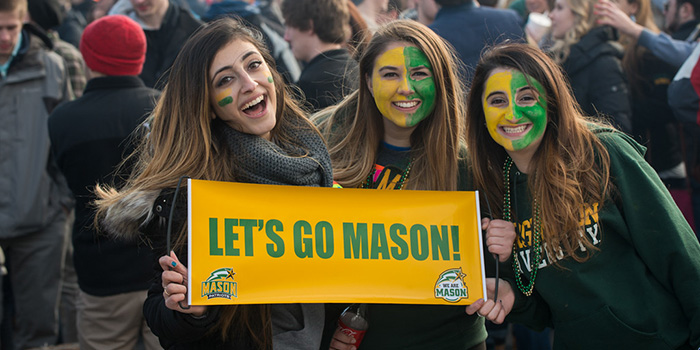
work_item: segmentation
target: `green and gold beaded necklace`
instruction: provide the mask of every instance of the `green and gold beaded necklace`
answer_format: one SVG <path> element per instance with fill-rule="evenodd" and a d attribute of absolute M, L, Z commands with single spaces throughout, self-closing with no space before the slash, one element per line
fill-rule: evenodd
<path fill-rule="evenodd" d="M 519 260 L 517 254 L 518 241 L 519 237 L 514 241 L 513 248 L 513 268 L 515 272 L 516 280 L 516 284 L 518 288 L 524 295 L 529 296 L 533 293 L 535 281 L 539 265 L 541 261 L 541 253 L 540 249 L 541 241 L 541 231 L 540 210 L 537 202 L 537 198 L 533 198 L 533 205 L 534 208 L 532 230 L 532 238 L 535 242 L 531 242 L 531 249 L 535 259 L 530 259 L 530 267 L 531 275 L 527 286 L 524 285 Z M 503 219 L 507 221 L 511 221 L 511 206 L 510 183 L 510 174 L 513 161 L 510 156 L 507 156 L 503 168 L 505 192 L 503 208 Z"/>

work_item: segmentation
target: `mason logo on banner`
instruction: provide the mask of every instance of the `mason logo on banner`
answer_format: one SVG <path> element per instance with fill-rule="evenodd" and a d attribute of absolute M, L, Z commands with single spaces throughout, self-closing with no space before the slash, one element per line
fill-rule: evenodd
<path fill-rule="evenodd" d="M 249 184 L 195 180 L 188 180 L 189 249 L 188 274 L 188 304 L 205 305 L 314 302 L 346 302 L 424 304 L 468 304 L 485 297 L 484 268 L 477 193 L 461 191 L 402 191 L 322 188 Z"/>

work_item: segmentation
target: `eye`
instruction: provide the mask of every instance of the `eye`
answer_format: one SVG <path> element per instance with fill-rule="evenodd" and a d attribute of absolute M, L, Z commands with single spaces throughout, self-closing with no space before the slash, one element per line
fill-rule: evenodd
<path fill-rule="evenodd" d="M 216 85 L 216 87 L 221 87 L 226 85 L 233 81 L 233 77 L 231 76 L 222 76 L 218 81 Z"/>
<path fill-rule="evenodd" d="M 420 80 L 424 78 L 429 77 L 431 76 L 430 72 L 425 70 L 417 70 L 419 71 L 414 71 L 411 75 L 412 78 L 414 78 L 414 80 Z"/>
<path fill-rule="evenodd" d="M 263 63 L 262 61 L 258 60 L 254 60 L 249 63 L 249 69 L 254 70 L 260 67 Z"/>
<path fill-rule="evenodd" d="M 500 107 L 504 107 L 508 105 L 508 101 L 505 97 L 497 95 L 495 96 L 491 96 L 487 101 L 490 106 Z"/>
<path fill-rule="evenodd" d="M 398 77 L 398 74 L 395 72 L 386 72 L 381 75 L 382 78 L 389 78 Z"/>
<path fill-rule="evenodd" d="M 532 102 L 536 101 L 536 97 L 531 94 L 527 94 L 520 97 L 519 101 L 524 102 Z"/>

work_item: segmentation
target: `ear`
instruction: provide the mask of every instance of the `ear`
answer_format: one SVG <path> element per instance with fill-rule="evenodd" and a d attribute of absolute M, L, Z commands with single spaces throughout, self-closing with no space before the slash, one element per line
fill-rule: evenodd
<path fill-rule="evenodd" d="M 305 32 L 308 32 L 309 35 L 313 35 L 316 34 L 314 30 L 314 25 L 313 20 L 309 19 L 308 22 L 308 27 L 309 29 Z"/>
<path fill-rule="evenodd" d="M 369 90 L 371 95 L 374 96 L 372 81 L 372 77 L 370 75 L 366 75 L 365 78 L 367 82 L 367 86 Z"/>

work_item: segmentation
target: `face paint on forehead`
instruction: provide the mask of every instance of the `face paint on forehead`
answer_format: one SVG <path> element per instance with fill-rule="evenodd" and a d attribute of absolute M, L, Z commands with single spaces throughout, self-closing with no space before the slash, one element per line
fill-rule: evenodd
<path fill-rule="evenodd" d="M 428 58 L 425 53 L 416 47 L 412 46 L 406 46 L 403 51 L 405 59 L 405 63 L 407 67 L 411 68 L 415 67 L 424 66 L 432 71 L 432 67 Z"/>

